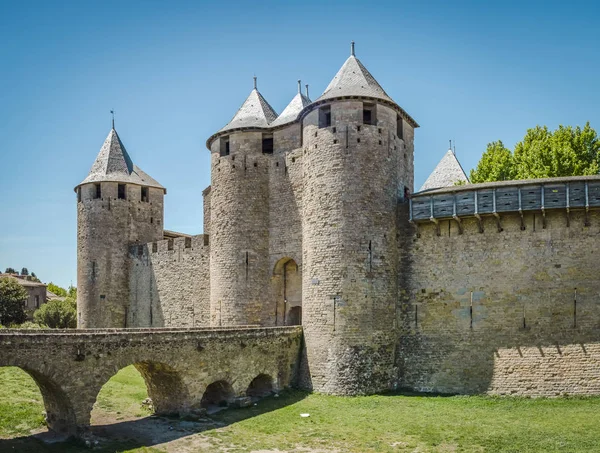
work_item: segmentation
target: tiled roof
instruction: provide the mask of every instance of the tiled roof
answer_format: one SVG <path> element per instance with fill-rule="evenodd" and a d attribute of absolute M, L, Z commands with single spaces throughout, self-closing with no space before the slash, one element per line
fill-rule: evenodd
<path fill-rule="evenodd" d="M 384 100 L 395 103 L 387 94 L 371 74 L 359 60 L 352 54 L 346 61 L 329 84 L 322 95 L 315 102 L 342 96 L 366 96 Z"/>
<path fill-rule="evenodd" d="M 107 137 L 88 175 L 79 185 L 96 182 L 104 182 L 111 181 L 125 183 L 129 183 L 163 189 L 165 188 L 134 164 L 128 154 L 115 129 L 113 127 Z"/>
<path fill-rule="evenodd" d="M 448 151 L 438 164 L 418 192 L 434 189 L 453 186 L 459 181 L 465 181 L 468 185 L 469 181 L 467 176 L 452 150 L 448 150 Z"/>
<path fill-rule="evenodd" d="M 255 127 L 262 128 L 266 128 L 277 118 L 277 114 L 258 90 L 255 88 L 241 106 L 236 113 L 230 122 L 218 132 L 222 132 L 240 128 L 251 128 Z"/>
<path fill-rule="evenodd" d="M 13 274 L 8 274 L 0 273 L 0 278 L 12 278 L 16 280 L 21 286 L 28 287 L 44 287 L 48 286 L 43 283 L 31 280 L 28 280 L 26 277 L 20 276 Z"/>
<path fill-rule="evenodd" d="M 311 103 L 311 100 L 300 92 L 300 86 L 299 91 L 296 95 L 275 121 L 272 122 L 270 126 L 279 126 L 296 120 L 300 112 L 307 106 Z"/>

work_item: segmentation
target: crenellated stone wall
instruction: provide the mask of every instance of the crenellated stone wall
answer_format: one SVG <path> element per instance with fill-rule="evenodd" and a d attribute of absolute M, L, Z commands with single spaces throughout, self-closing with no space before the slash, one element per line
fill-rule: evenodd
<path fill-rule="evenodd" d="M 146 244 L 131 246 L 129 250 L 129 283 L 131 296 L 128 313 L 128 327 L 199 327 L 210 326 L 210 251 L 207 234 L 158 241 Z"/>

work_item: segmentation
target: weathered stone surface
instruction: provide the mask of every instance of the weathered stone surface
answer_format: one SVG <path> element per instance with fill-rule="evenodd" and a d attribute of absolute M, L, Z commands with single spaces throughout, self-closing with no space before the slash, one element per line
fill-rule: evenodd
<path fill-rule="evenodd" d="M 523 231 L 520 217 L 517 213 L 501 215 L 501 233 L 494 217 L 484 218 L 484 232 L 480 233 L 476 219 L 464 219 L 462 235 L 455 220 L 440 222 L 438 237 L 434 223 L 418 225 L 419 236 L 407 235 L 404 242 L 405 266 L 410 272 L 398 311 L 400 329 L 398 359 L 400 372 L 398 385 L 416 390 L 455 393 L 482 393 L 551 396 L 566 394 L 600 394 L 600 307 L 596 301 L 600 288 L 596 252 L 600 228 L 600 212 L 594 211 L 587 215 L 590 226 L 585 226 L 585 211 L 572 212 L 568 227 L 566 211 L 547 211 L 545 229 L 541 213 L 525 213 Z"/>
<path fill-rule="evenodd" d="M 152 329 L 53 331 L 32 331 L 0 330 L 0 366 L 17 366 L 26 371 L 37 383 L 44 399 L 49 428 L 55 431 L 73 433 L 89 425 L 92 407 L 101 388 L 119 369 L 133 364 L 144 378 L 156 412 L 161 414 L 186 413 L 203 407 L 202 398 L 208 386 L 215 382 L 224 382 L 236 397 L 244 397 L 256 376 L 267 375 L 278 389 L 289 386 L 294 375 L 302 334 L 300 327 L 282 327 L 276 328 L 182 329 Z"/>

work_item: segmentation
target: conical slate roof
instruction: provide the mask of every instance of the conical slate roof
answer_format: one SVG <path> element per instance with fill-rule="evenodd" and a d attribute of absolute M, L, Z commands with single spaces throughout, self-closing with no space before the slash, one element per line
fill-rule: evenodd
<path fill-rule="evenodd" d="M 298 92 L 288 105 L 283 111 L 277 118 L 270 126 L 277 126 L 285 124 L 293 121 L 297 118 L 299 113 L 307 106 L 311 103 L 311 100 L 306 96 L 301 93 L 301 85 L 299 80 L 298 85 Z"/>
<path fill-rule="evenodd" d="M 221 132 L 241 128 L 254 128 L 252 127 L 266 128 L 277 118 L 277 114 L 262 95 L 255 87 L 231 120 L 227 125 L 217 132 Z"/>
<path fill-rule="evenodd" d="M 354 47 L 352 47 L 351 55 L 346 61 L 329 84 L 322 95 L 315 102 L 342 96 L 363 96 L 376 98 L 395 103 L 387 94 L 363 64 L 354 56 Z"/>
<path fill-rule="evenodd" d="M 114 127 L 113 127 L 109 133 L 88 175 L 78 186 L 83 184 L 99 182 L 115 182 L 128 183 L 164 189 L 165 188 L 135 165 L 134 165 Z"/>
<path fill-rule="evenodd" d="M 448 151 L 438 164 L 422 186 L 419 191 L 423 191 L 433 189 L 454 186 L 458 181 L 463 181 L 468 184 L 470 182 L 455 154 L 452 150 L 448 150 Z"/>

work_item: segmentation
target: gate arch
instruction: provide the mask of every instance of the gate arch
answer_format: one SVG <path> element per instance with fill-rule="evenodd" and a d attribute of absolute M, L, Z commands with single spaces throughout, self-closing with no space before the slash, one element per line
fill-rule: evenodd
<path fill-rule="evenodd" d="M 275 309 L 276 325 L 302 325 L 302 277 L 301 270 L 295 260 L 290 257 L 284 257 L 277 261 L 274 267 L 273 274 L 272 283 L 275 301 Z"/>

